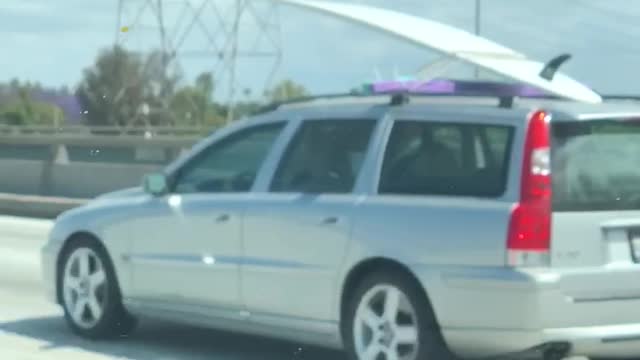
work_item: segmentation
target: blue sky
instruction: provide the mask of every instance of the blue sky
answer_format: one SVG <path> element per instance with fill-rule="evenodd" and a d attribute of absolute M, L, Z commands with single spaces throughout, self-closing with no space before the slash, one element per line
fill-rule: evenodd
<path fill-rule="evenodd" d="M 570 74 L 600 91 L 608 93 L 640 93 L 640 43 L 640 28 L 636 27 L 640 19 L 640 0 L 539 0 L 534 2 L 521 0 L 483 0 L 482 27 L 484 36 L 543 61 L 563 52 L 570 52 L 575 56 L 565 69 Z M 98 50 L 114 43 L 116 31 L 116 0 L 0 0 L 0 35 L 5 49 L 0 56 L 0 82 L 16 77 L 54 86 L 73 85 L 79 81 L 83 68 L 91 65 Z M 324 16 L 296 9 L 282 8 L 280 12 L 284 58 L 276 78 L 293 78 L 315 92 L 343 91 L 371 77 L 376 67 L 386 76 L 391 76 L 395 67 L 402 73 L 411 73 L 433 58 L 433 54 L 376 32 Z M 469 30 L 473 30 L 474 0 L 361 0 L 357 2 L 408 12 Z M 252 61 L 239 62 L 238 72 L 241 86 L 260 89 L 271 64 L 264 60 Z M 122 37 L 126 46 L 141 49 L 158 43 L 153 21 L 149 16 Z M 213 59 L 187 57 L 180 60 L 187 81 L 203 70 L 212 70 Z M 174 27 L 180 8 L 177 4 L 189 0 L 166 0 L 165 15 L 170 32 L 179 34 L 180 26 Z M 202 32 L 194 31 L 185 43 L 184 50 L 202 49 L 207 44 Z M 243 25 L 243 45 L 257 37 L 256 29 L 247 22 Z M 125 13 L 124 26 L 133 23 L 137 0 L 125 0 L 130 4 Z M 216 19 L 212 11 L 207 11 L 202 18 L 210 27 Z M 196 7 L 202 0 L 191 0 Z M 224 89 L 217 93 L 224 96 Z"/>

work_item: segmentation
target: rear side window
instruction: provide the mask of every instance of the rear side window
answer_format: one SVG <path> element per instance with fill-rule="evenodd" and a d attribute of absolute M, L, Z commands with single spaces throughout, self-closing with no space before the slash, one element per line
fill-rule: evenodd
<path fill-rule="evenodd" d="M 636 120 L 604 120 L 576 122 L 558 122 L 552 124 L 552 135 L 553 141 L 552 158 L 553 211 L 597 211 L 640 210 L 640 122 Z"/>
<path fill-rule="evenodd" d="M 370 140 L 371 136 L 376 124 L 376 120 L 361 120 L 309 120 L 305 121 L 290 144 L 280 164 L 272 182 L 271 191 L 276 192 L 296 192 L 341 194 L 348 193 L 352 191 L 361 168 Z"/>
<path fill-rule="evenodd" d="M 489 197 L 499 197 L 505 192 L 513 131 L 513 127 L 507 126 L 479 124 L 412 121 L 396 121 L 392 130 L 385 153 L 379 188 L 379 194 L 435 195 Z"/>

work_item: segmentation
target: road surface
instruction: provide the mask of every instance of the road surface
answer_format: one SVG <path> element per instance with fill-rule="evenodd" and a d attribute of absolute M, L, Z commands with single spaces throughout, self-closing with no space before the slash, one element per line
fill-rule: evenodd
<path fill-rule="evenodd" d="M 293 360 L 345 360 L 340 353 L 291 343 L 275 341 L 256 337 L 242 336 L 154 321 L 143 321 L 137 331 L 129 338 L 117 341 L 101 342 L 83 340 L 70 333 L 65 324 L 59 308 L 47 302 L 44 297 L 40 278 L 39 251 L 51 226 L 51 221 L 0 216 L 0 359 L 23 360 L 40 360 L 59 359 L 72 360 L 125 359 L 148 360 Z"/>

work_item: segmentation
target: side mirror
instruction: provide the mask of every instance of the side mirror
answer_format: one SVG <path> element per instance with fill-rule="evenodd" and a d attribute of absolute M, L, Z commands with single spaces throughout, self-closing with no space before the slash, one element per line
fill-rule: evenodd
<path fill-rule="evenodd" d="M 166 179 L 165 175 L 161 174 L 149 174 L 144 176 L 143 181 L 143 188 L 145 192 L 154 196 L 160 196 L 164 194 L 168 191 L 167 179 Z"/>

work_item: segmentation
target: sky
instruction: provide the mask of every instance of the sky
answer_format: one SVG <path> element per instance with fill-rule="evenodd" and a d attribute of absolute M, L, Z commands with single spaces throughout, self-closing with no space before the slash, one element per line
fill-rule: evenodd
<path fill-rule="evenodd" d="M 640 28 L 636 26 L 640 18 L 640 0 L 536 0 L 481 0 L 481 32 L 483 36 L 542 61 L 566 52 L 573 54 L 573 59 L 563 69 L 570 75 L 603 93 L 640 93 L 640 72 L 636 69 L 640 63 Z M 121 17 L 121 25 L 130 27 L 128 33 L 118 32 L 117 0 L 0 0 L 0 37 L 4 46 L 0 59 L 0 81 L 7 81 L 13 78 L 34 81 L 50 86 L 73 86 L 80 81 L 83 70 L 93 63 L 98 52 L 116 41 L 133 50 L 145 50 L 159 45 L 159 28 L 151 10 L 144 11 L 138 21 L 134 20 L 144 0 L 125 0 Z M 283 57 L 275 79 L 291 78 L 317 93 L 345 91 L 373 77 L 376 69 L 385 77 L 393 77 L 394 71 L 408 75 L 435 58 L 435 54 L 366 28 L 307 11 L 281 6 L 278 11 L 281 36 L 273 26 L 267 31 L 260 30 L 248 11 L 240 27 L 240 51 L 251 50 L 255 41 L 259 40 L 256 49 L 265 52 L 273 52 L 275 47 L 265 40 L 269 34 L 281 40 L 275 43 L 282 47 Z M 474 27 L 474 0 L 361 0 L 356 2 L 410 13 L 471 31 Z M 210 49 L 210 38 L 219 46 L 225 41 L 224 31 L 216 31 L 219 17 L 231 24 L 230 0 L 207 0 L 202 16 L 185 38 L 180 47 L 182 51 L 198 51 Z M 237 66 L 237 76 L 240 88 L 252 88 L 254 93 L 259 93 L 273 68 L 274 57 L 254 58 L 242 57 Z M 174 47 L 186 32 L 192 16 L 179 23 L 180 13 L 191 14 L 192 10 L 183 6 L 188 3 L 196 9 L 206 0 L 163 0 L 163 13 L 168 37 L 173 39 Z M 178 59 L 186 81 L 192 80 L 200 72 L 218 69 L 216 57 L 184 55 Z M 262 21 L 271 22 L 266 0 L 252 0 Z M 228 79 L 218 72 L 217 97 L 225 97 Z M 467 69 L 461 68 L 460 72 L 466 75 Z"/>

